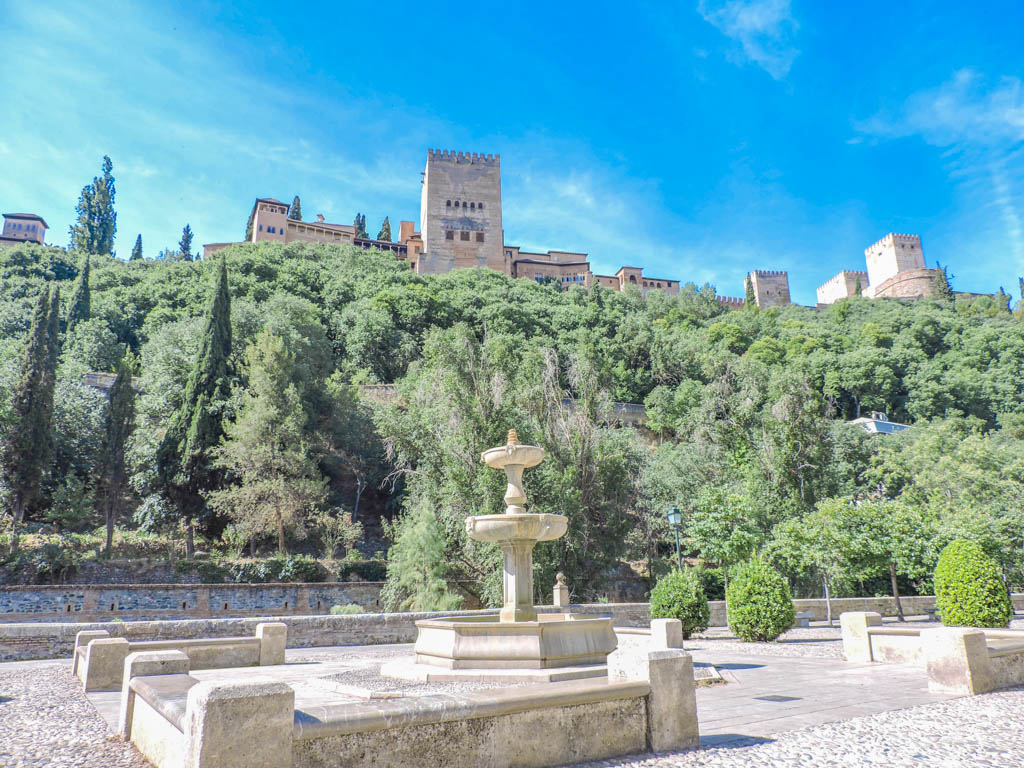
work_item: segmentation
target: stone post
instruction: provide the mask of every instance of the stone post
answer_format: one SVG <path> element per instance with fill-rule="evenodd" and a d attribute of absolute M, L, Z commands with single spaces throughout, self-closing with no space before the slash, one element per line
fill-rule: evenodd
<path fill-rule="evenodd" d="M 103 630 L 84 630 L 77 633 L 75 639 L 75 645 L 72 659 L 73 665 L 72 670 L 72 674 L 84 679 L 84 664 L 83 667 L 83 673 L 79 674 L 79 650 L 81 647 L 83 656 L 90 641 L 94 639 L 109 638 L 110 636 L 108 632 Z"/>
<path fill-rule="evenodd" d="M 568 608 L 570 604 L 569 601 L 569 590 L 565 582 L 565 577 L 563 573 L 559 572 L 556 576 L 556 584 L 553 590 L 553 605 L 557 608 Z"/>
<path fill-rule="evenodd" d="M 287 635 L 287 624 L 279 622 L 265 622 L 257 624 L 256 631 L 256 637 L 260 642 L 259 666 L 273 665 L 280 665 L 285 663 L 285 654 Z"/>
<path fill-rule="evenodd" d="M 984 631 L 971 628 L 943 628 L 922 629 L 920 634 L 921 648 L 927 672 L 930 691 L 966 695 L 984 693 L 994 689 L 995 683 Z"/>
<path fill-rule="evenodd" d="M 692 658 L 687 652 L 677 649 L 650 651 L 640 660 L 622 658 L 623 664 L 616 663 L 614 654 L 609 657 L 609 679 L 645 680 L 649 682 L 651 690 L 647 697 L 647 745 L 651 752 L 665 752 L 699 747 L 699 734 Z"/>
<path fill-rule="evenodd" d="M 682 649 L 684 646 L 681 620 L 676 619 L 651 619 L 651 637 L 650 650 Z"/>
<path fill-rule="evenodd" d="M 882 622 L 880 614 L 873 612 L 845 612 L 840 615 L 841 630 L 843 645 L 843 656 L 847 662 L 866 663 L 873 661 L 870 636 L 867 628 L 874 626 L 881 626 Z"/>
<path fill-rule="evenodd" d="M 531 539 L 515 539 L 500 542 L 504 555 L 504 588 L 505 602 L 499 614 L 501 622 L 528 621 L 536 621 L 537 615 L 533 602 L 532 551 L 538 541 Z"/>
<path fill-rule="evenodd" d="M 187 674 L 189 670 L 189 658 L 183 651 L 168 651 L 134 652 L 127 656 L 124 663 L 118 726 L 118 733 L 124 740 L 129 741 L 131 737 L 131 730 L 134 712 L 135 693 L 130 684 L 133 677 L 172 674 Z"/>
<path fill-rule="evenodd" d="M 84 675 L 80 674 L 85 692 L 102 691 L 115 691 L 121 688 L 121 679 L 125 659 L 129 653 L 129 642 L 123 638 L 98 638 L 90 641 L 86 647 L 84 663 Z"/>
<path fill-rule="evenodd" d="M 189 690 L 184 725 L 184 768 L 279 768 L 292 765 L 292 731 L 294 719 L 294 690 L 284 683 L 265 678 L 252 678 L 246 681 L 219 682 L 207 681 L 198 683 Z"/>

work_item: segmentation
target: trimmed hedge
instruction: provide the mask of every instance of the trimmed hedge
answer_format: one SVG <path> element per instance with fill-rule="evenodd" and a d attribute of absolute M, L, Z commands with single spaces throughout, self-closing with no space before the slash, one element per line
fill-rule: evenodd
<path fill-rule="evenodd" d="M 651 618 L 670 618 L 679 619 L 682 624 L 683 638 L 688 639 L 693 634 L 707 630 L 710 618 L 710 608 L 704 591 L 699 573 L 694 569 L 687 569 L 683 571 L 674 570 L 659 581 L 651 592 L 650 601 Z"/>
<path fill-rule="evenodd" d="M 761 559 L 753 559 L 733 569 L 727 589 L 728 622 L 731 631 L 741 640 L 747 642 L 759 642 L 772 641 L 792 627 L 795 620 L 795 612 L 788 584 L 783 576 Z"/>
<path fill-rule="evenodd" d="M 966 540 L 955 540 L 944 548 L 939 558 L 934 575 L 937 612 L 943 624 L 949 626 L 996 627 L 1006 627 L 1013 616 L 1013 608 L 1007 588 L 1001 578 L 997 564 L 987 556 L 978 544 Z"/>

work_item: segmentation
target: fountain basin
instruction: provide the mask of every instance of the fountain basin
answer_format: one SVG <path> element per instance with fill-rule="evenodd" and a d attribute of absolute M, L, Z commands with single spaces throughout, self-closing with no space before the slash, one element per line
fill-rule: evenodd
<path fill-rule="evenodd" d="M 472 516 L 466 519 L 467 534 L 474 540 L 496 543 L 518 540 L 548 541 L 560 538 L 567 530 L 568 520 L 565 516 L 545 513 L 539 514 L 526 513 L 520 514 L 507 514 L 500 514 Z"/>
<path fill-rule="evenodd" d="M 415 646 L 416 663 L 449 669 L 532 669 L 536 670 L 597 665 L 592 674 L 604 674 L 607 656 L 618 646 L 611 617 L 580 616 L 566 613 L 539 614 L 534 621 L 503 622 L 492 616 L 465 616 L 417 621 L 418 636 Z"/>

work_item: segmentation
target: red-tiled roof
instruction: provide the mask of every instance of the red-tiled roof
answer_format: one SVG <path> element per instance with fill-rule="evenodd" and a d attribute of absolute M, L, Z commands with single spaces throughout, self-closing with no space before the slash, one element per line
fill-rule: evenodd
<path fill-rule="evenodd" d="M 48 228 L 48 226 L 43 218 L 35 214 L 27 213 L 3 213 L 4 218 L 35 220 L 41 222 L 44 228 Z"/>

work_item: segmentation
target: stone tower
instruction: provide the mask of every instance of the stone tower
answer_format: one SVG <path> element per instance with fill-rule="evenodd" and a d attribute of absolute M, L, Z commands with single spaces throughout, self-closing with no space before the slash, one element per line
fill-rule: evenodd
<path fill-rule="evenodd" d="M 756 299 L 757 306 L 762 309 L 774 306 L 783 306 L 791 303 L 787 271 L 754 270 L 749 275 Z"/>
<path fill-rule="evenodd" d="M 422 273 L 444 273 L 456 268 L 485 266 L 505 273 L 509 272 L 504 253 L 501 207 L 500 158 L 496 155 L 436 150 L 429 149 L 422 190 L 420 219 L 424 250 L 420 257 L 418 271 Z"/>
<path fill-rule="evenodd" d="M 865 249 L 865 256 L 869 281 L 872 295 L 886 281 L 898 274 L 925 268 L 921 238 L 917 235 L 890 233 L 874 244 Z"/>

